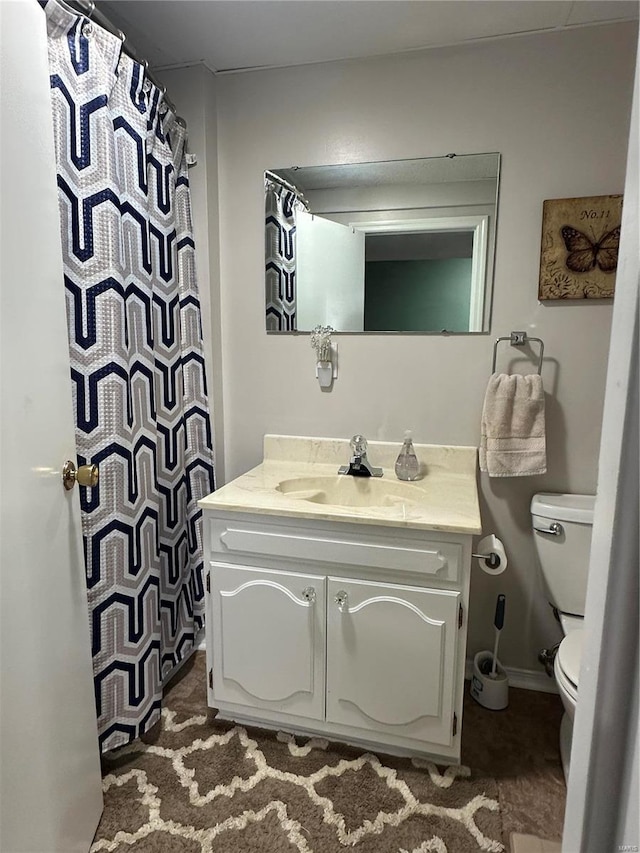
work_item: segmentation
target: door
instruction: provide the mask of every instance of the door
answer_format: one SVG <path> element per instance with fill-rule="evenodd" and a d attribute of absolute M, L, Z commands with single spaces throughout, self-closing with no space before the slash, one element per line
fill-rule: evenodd
<path fill-rule="evenodd" d="M 327 591 L 327 721 L 440 745 L 452 744 L 458 622 L 459 592 L 329 577 Z"/>
<path fill-rule="evenodd" d="M 324 718 L 324 650 L 325 578 L 320 576 L 294 572 L 288 573 L 211 563 L 211 590 L 213 637 L 213 691 L 216 704 L 240 704 L 319 720 Z"/>
<path fill-rule="evenodd" d="M 322 217 L 299 211 L 296 215 L 296 280 L 297 284 L 296 313 L 297 329 L 302 330 L 311 330 L 317 325 L 331 325 L 334 329 L 342 331 L 362 331 L 364 327 L 364 278 L 365 236 L 363 232 Z"/>
<path fill-rule="evenodd" d="M 16 853 L 87 853 L 103 808 L 78 495 L 78 488 L 65 492 L 60 473 L 66 459 L 76 460 L 73 422 L 44 13 L 37 3 L 22 1 L 0 4 L 2 84 L 1 119 L 2 215 L 0 313 L 2 427 L 0 465 L 1 501 L 0 692 L 0 850 Z"/>

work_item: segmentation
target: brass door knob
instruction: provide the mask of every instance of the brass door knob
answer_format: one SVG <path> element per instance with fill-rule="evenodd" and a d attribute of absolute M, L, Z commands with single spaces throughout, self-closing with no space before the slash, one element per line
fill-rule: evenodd
<path fill-rule="evenodd" d="M 80 486 L 93 487 L 97 486 L 99 479 L 99 473 L 98 466 L 94 464 L 88 465 L 83 465 L 76 469 L 75 465 L 70 459 L 63 465 L 62 475 L 63 485 L 66 490 L 71 490 L 77 481 Z"/>

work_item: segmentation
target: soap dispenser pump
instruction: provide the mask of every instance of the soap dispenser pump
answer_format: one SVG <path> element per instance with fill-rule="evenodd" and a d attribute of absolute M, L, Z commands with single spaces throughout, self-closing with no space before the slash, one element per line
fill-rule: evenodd
<path fill-rule="evenodd" d="M 406 430 L 403 445 L 395 464 L 395 472 L 398 479 L 405 481 L 413 481 L 418 479 L 420 475 L 420 464 L 417 458 L 413 444 L 411 430 Z"/>

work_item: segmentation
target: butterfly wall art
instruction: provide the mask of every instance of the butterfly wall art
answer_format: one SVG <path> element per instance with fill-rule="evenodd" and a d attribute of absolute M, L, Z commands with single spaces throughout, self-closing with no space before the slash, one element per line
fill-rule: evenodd
<path fill-rule="evenodd" d="M 571 299 L 598 299 L 613 298 L 618 258 L 623 195 L 603 196 L 544 200 L 543 211 L 540 274 L 538 298 L 542 300 Z"/>

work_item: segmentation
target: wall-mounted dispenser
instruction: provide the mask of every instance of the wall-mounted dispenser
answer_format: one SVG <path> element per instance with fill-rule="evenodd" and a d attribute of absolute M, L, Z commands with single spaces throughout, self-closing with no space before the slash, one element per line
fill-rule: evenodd
<path fill-rule="evenodd" d="M 311 333 L 311 345 L 316 351 L 316 376 L 319 382 L 320 387 L 324 389 L 330 389 L 335 378 L 337 378 L 337 343 L 331 342 L 331 333 L 335 330 L 330 326 L 323 326 L 317 325 Z"/>

